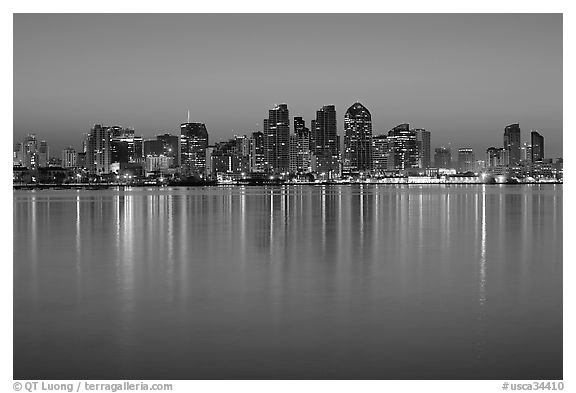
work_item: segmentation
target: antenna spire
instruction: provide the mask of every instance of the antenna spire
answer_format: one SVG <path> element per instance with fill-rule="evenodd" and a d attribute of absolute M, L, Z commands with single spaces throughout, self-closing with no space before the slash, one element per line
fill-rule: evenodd
<path fill-rule="evenodd" d="M 188 108 L 187 115 L 187 123 L 191 122 L 190 121 L 190 112 Z"/>

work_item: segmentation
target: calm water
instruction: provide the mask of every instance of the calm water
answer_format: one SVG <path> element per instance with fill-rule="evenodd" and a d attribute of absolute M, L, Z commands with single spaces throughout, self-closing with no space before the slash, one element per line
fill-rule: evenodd
<path fill-rule="evenodd" d="M 261 378 L 300 379 L 562 379 L 562 186 L 381 186 L 319 186 L 109 190 L 95 191 L 14 191 L 14 379 L 257 379 Z"/>

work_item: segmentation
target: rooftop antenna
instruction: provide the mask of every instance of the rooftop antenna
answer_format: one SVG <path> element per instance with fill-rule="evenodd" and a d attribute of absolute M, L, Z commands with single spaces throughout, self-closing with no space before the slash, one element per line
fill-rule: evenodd
<path fill-rule="evenodd" d="M 190 113 L 188 108 L 187 115 L 187 123 L 190 123 Z"/>

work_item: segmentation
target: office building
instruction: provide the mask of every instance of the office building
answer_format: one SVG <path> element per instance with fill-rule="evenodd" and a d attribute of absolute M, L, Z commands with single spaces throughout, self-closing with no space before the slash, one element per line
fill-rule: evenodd
<path fill-rule="evenodd" d="M 357 102 L 347 109 L 344 118 L 344 156 L 343 169 L 345 174 L 352 174 L 370 171 L 372 163 L 372 121 L 371 114 L 361 103 Z"/>
<path fill-rule="evenodd" d="M 431 139 L 430 132 L 424 129 L 415 129 L 413 130 L 416 134 L 416 138 L 418 151 L 418 168 L 429 168 L 431 165 Z"/>
<path fill-rule="evenodd" d="M 387 139 L 389 152 L 387 164 L 389 170 L 406 170 L 418 168 L 420 164 L 418 148 L 417 137 L 415 130 L 410 130 L 409 124 L 400 124 L 389 131 Z"/>
<path fill-rule="evenodd" d="M 144 150 L 144 157 L 155 156 L 153 157 L 165 156 L 164 153 L 164 142 L 161 140 L 155 139 L 151 139 L 149 140 L 145 140 L 143 143 L 144 147 L 143 152 Z"/>
<path fill-rule="evenodd" d="M 68 147 L 68 148 L 63 149 L 61 156 L 61 161 L 62 167 L 67 168 L 72 168 L 77 166 L 77 154 L 76 150 L 72 147 Z"/>
<path fill-rule="evenodd" d="M 263 140 L 265 168 L 269 171 L 275 173 L 283 173 L 289 171 L 289 147 L 290 125 L 289 111 L 286 104 L 279 104 L 269 111 L 269 115 L 268 119 L 264 119 L 264 136 Z"/>
<path fill-rule="evenodd" d="M 486 167 L 491 168 L 507 166 L 509 161 L 508 152 L 505 148 L 499 148 L 491 147 L 487 149 L 486 156 Z"/>
<path fill-rule="evenodd" d="M 100 175 L 110 173 L 111 156 L 110 143 L 111 138 L 110 127 L 103 126 L 100 124 L 95 124 L 91 131 L 87 141 L 86 163 L 89 174 Z"/>
<path fill-rule="evenodd" d="M 203 176 L 206 168 L 206 158 L 205 156 L 209 141 L 208 132 L 204 123 L 192 123 L 189 122 L 181 124 L 180 147 L 180 162 L 182 174 L 186 176 L 196 175 L 199 176 Z"/>
<path fill-rule="evenodd" d="M 173 135 L 168 133 L 156 135 L 156 139 L 162 142 L 163 146 L 163 155 L 167 157 L 172 157 L 172 167 L 177 167 L 180 165 L 179 160 L 179 139 L 177 135 Z"/>
<path fill-rule="evenodd" d="M 339 154 L 340 149 L 338 144 L 339 140 L 337 136 L 337 119 L 334 105 L 326 105 L 316 111 L 316 119 L 311 121 L 310 138 L 310 151 L 316 158 L 316 170 L 319 172 L 328 172 L 337 170 Z"/>
<path fill-rule="evenodd" d="M 544 137 L 536 131 L 531 131 L 531 146 L 532 144 L 531 153 L 531 161 L 534 162 L 542 161 L 544 158 Z"/>
<path fill-rule="evenodd" d="M 458 151 L 458 171 L 462 173 L 469 172 L 473 172 L 476 170 L 476 166 L 474 154 L 473 149 L 469 148 L 459 148 Z"/>
<path fill-rule="evenodd" d="M 440 147 L 435 149 L 434 164 L 436 168 L 446 168 L 444 169 L 452 168 L 452 162 L 451 149 L 446 147 Z"/>
<path fill-rule="evenodd" d="M 250 164 L 252 172 L 262 172 L 265 170 L 264 147 L 264 133 L 259 131 L 254 131 L 251 138 L 253 142 L 251 151 L 250 156 L 251 163 Z"/>
<path fill-rule="evenodd" d="M 375 173 L 383 173 L 387 170 L 388 160 L 388 140 L 386 135 L 378 135 L 372 137 L 372 171 Z"/>
<path fill-rule="evenodd" d="M 512 124 L 505 127 L 503 142 L 504 140 L 504 146 L 503 146 L 507 153 L 508 160 L 507 165 L 515 165 L 519 164 L 520 160 L 521 131 L 518 123 Z"/>

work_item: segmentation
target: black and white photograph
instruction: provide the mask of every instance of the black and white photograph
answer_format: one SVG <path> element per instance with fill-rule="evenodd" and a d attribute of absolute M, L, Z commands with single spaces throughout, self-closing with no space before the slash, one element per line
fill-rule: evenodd
<path fill-rule="evenodd" d="M 178 390 L 177 381 L 399 381 L 492 381 L 493 390 L 566 390 L 563 240 L 563 127 L 563 81 L 564 13 L 431 13 L 329 12 L 319 13 L 137 13 L 13 12 L 12 44 L 12 224 L 6 237 L 6 252 L 12 247 L 12 313 L 11 391 L 86 391 L 113 389 L 101 381 L 123 383 L 117 390 Z"/>

